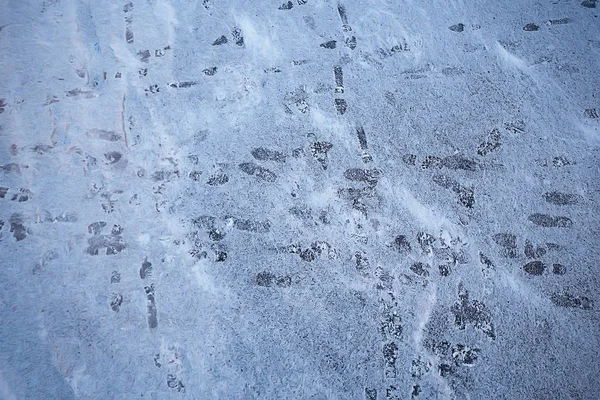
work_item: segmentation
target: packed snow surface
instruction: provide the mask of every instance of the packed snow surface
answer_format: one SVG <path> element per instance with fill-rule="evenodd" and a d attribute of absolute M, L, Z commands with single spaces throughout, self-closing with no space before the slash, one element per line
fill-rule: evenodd
<path fill-rule="evenodd" d="M 0 0 L 0 399 L 597 399 L 600 392 L 600 202 L 600 5 L 594 0 L 487 1 L 301 0 Z"/>

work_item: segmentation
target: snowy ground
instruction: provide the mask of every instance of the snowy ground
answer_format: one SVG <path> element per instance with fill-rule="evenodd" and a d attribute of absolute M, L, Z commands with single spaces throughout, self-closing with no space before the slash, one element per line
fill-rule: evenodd
<path fill-rule="evenodd" d="M 597 399 L 600 391 L 599 316 L 600 208 L 600 5 L 591 0 L 445 1 L 228 0 L 121 0 L 0 0 L 0 399 Z"/>

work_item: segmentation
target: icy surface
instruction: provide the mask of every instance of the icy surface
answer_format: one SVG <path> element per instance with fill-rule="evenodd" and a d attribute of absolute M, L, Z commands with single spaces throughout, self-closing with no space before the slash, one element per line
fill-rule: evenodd
<path fill-rule="evenodd" d="M 600 392 L 599 321 L 600 201 L 600 7 L 594 0 L 478 1 L 176 0 L 172 1 L 0 0 L 0 399 L 597 399 Z"/>

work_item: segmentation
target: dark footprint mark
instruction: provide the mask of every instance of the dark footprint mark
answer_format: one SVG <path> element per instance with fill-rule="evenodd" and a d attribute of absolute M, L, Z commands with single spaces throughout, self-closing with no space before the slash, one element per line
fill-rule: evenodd
<path fill-rule="evenodd" d="M 564 265 L 558 264 L 553 264 L 553 271 L 552 269 L 553 274 L 558 275 L 565 275 L 566 273 L 566 268 Z"/>
<path fill-rule="evenodd" d="M 295 206 L 289 209 L 290 214 L 297 218 L 304 220 L 310 220 L 312 217 L 312 211 L 309 207 L 305 206 Z"/>
<path fill-rule="evenodd" d="M 507 123 L 504 124 L 504 128 L 510 132 L 514 133 L 515 134 L 521 134 L 525 132 L 525 125 L 524 121 L 521 120 L 513 122 Z"/>
<path fill-rule="evenodd" d="M 238 165 L 239 169 L 243 172 L 249 175 L 255 176 L 258 178 L 268 182 L 276 182 L 277 176 L 273 172 L 265 168 L 250 162 L 242 163 Z"/>
<path fill-rule="evenodd" d="M 450 30 L 454 32 L 463 32 L 464 30 L 465 25 L 461 23 L 457 24 L 456 24 L 449 27 Z"/>
<path fill-rule="evenodd" d="M 417 240 L 421 248 L 422 253 L 425 254 L 430 254 L 434 248 L 434 244 L 436 239 L 431 235 L 427 233 L 423 232 L 418 232 L 417 236 Z"/>
<path fill-rule="evenodd" d="M 549 203 L 557 205 L 572 205 L 576 204 L 581 200 L 582 200 L 581 196 L 574 194 L 563 193 L 555 191 L 549 192 L 543 194 L 544 199 Z"/>
<path fill-rule="evenodd" d="M 429 276 L 429 272 L 430 266 L 427 264 L 420 262 L 416 262 L 411 265 L 410 270 L 414 273 L 425 278 Z"/>
<path fill-rule="evenodd" d="M 241 219 L 229 216 L 224 218 L 227 220 L 233 220 L 233 227 L 236 229 L 249 232 L 258 233 L 267 233 L 270 231 L 271 223 L 268 221 L 258 221 L 245 219 Z"/>
<path fill-rule="evenodd" d="M 442 264 L 438 266 L 438 267 L 440 275 L 446 277 L 450 275 L 452 271 L 451 266 L 446 264 Z"/>
<path fill-rule="evenodd" d="M 104 130 L 100 129 L 92 129 L 87 132 L 87 136 L 97 137 L 98 139 L 105 140 L 111 142 L 116 142 L 122 140 L 122 136 L 113 131 Z M 52 148 L 48 146 L 39 145 L 32 149 L 32 150 L 42 154 L 49 151 Z"/>
<path fill-rule="evenodd" d="M 343 71 L 341 66 L 335 66 L 334 69 L 334 79 L 336 84 L 335 93 L 344 93 L 343 75 Z"/>
<path fill-rule="evenodd" d="M 547 22 L 547 25 L 562 25 L 567 24 L 571 22 L 571 19 L 569 18 L 563 18 L 561 19 L 548 20 Z"/>
<path fill-rule="evenodd" d="M 252 149 L 251 153 L 254 158 L 258 160 L 265 161 L 274 161 L 282 163 L 286 161 L 286 156 L 284 153 L 274 150 L 269 149 L 262 147 Z"/>
<path fill-rule="evenodd" d="M 205 75 L 210 76 L 214 76 L 217 72 L 217 67 L 213 67 L 205 69 L 202 71 Z"/>
<path fill-rule="evenodd" d="M 14 194 L 11 199 L 11 201 L 25 202 L 30 199 L 31 196 L 32 198 L 32 192 L 28 189 L 21 189 L 20 188 L 19 193 Z"/>
<path fill-rule="evenodd" d="M 450 77 L 463 75 L 466 72 L 461 68 L 450 67 L 445 67 L 441 71 L 443 75 L 448 76 Z"/>
<path fill-rule="evenodd" d="M 156 49 L 155 52 L 155 57 L 159 58 L 165 56 L 167 50 L 170 50 L 171 48 L 170 46 L 166 46 L 161 49 Z"/>
<path fill-rule="evenodd" d="M 531 275 L 538 276 L 542 275 L 546 267 L 541 261 L 533 261 L 528 263 L 523 267 L 523 268 L 525 272 Z"/>
<path fill-rule="evenodd" d="M 146 260 L 142 263 L 142 265 L 139 272 L 140 276 L 141 279 L 145 279 L 147 277 L 151 277 L 152 275 L 152 264 Z"/>
<path fill-rule="evenodd" d="M 0 187 L 0 197 L 1 199 L 5 198 L 6 195 L 9 189 L 10 188 L 4 187 Z"/>
<path fill-rule="evenodd" d="M 406 164 L 412 166 L 416 165 L 416 162 L 417 156 L 413 154 L 406 154 L 402 156 L 402 161 Z"/>
<path fill-rule="evenodd" d="M 586 109 L 584 112 L 584 117 L 591 119 L 598 119 L 599 117 L 597 110 L 594 108 L 590 108 L 592 109 Z"/>
<path fill-rule="evenodd" d="M 176 375 L 172 374 L 168 374 L 167 377 L 167 386 L 170 388 L 175 390 L 180 393 L 185 393 L 185 387 L 181 380 L 178 379 Z"/>
<path fill-rule="evenodd" d="M 294 104 L 299 111 L 304 114 L 308 112 L 310 108 L 308 101 L 308 94 L 306 91 L 304 86 L 300 86 L 293 91 L 289 92 L 285 95 L 285 99 L 289 105 Z M 289 107 L 285 106 L 289 109 Z M 289 111 L 291 112 L 291 108 Z"/>
<path fill-rule="evenodd" d="M 582 6 L 586 8 L 596 8 L 596 0 L 585 0 L 579 4 Z"/>
<path fill-rule="evenodd" d="M 377 400 L 377 389 L 373 388 L 369 388 L 365 387 L 364 394 L 364 399 L 367 400 Z"/>
<path fill-rule="evenodd" d="M 451 354 L 454 361 L 457 366 L 468 365 L 474 365 L 478 358 L 481 349 L 477 348 L 470 348 L 465 346 L 461 344 L 457 344 L 456 346 L 452 348 Z"/>
<path fill-rule="evenodd" d="M 367 170 L 358 168 L 349 168 L 344 173 L 344 177 L 350 181 L 361 182 L 368 184 L 370 186 L 375 186 L 381 176 L 381 172 L 376 169 L 371 169 Z"/>
<path fill-rule="evenodd" d="M 559 157 L 554 157 L 552 162 L 554 167 L 562 167 L 570 165 L 574 165 L 577 163 L 568 160 L 566 157 L 562 156 L 557 156 Z"/>
<path fill-rule="evenodd" d="M 232 34 L 233 39 L 236 44 L 236 45 L 240 46 L 240 47 L 244 45 L 244 40 L 241 29 L 240 29 L 236 27 L 236 28 L 233 29 L 231 34 Z"/>
<path fill-rule="evenodd" d="M 21 214 L 16 213 L 11 215 L 9 219 L 10 227 L 10 231 L 13 235 L 17 242 L 25 239 L 30 233 L 29 229 L 24 226 Z"/>
<path fill-rule="evenodd" d="M 325 42 L 321 44 L 320 43 L 320 47 L 327 49 L 335 49 L 337 45 L 337 42 L 334 40 L 330 40 L 332 41 Z"/>
<path fill-rule="evenodd" d="M 395 342 L 386 343 L 383 347 L 383 356 L 385 365 L 384 368 L 384 375 L 385 379 L 395 379 L 397 375 L 396 366 L 396 361 L 398 357 L 398 347 Z"/>
<path fill-rule="evenodd" d="M 198 83 L 191 81 L 184 81 L 182 82 L 176 82 L 169 84 L 170 87 L 175 88 L 189 88 L 194 86 Z M 158 91 L 160 90 L 155 90 Z"/>
<path fill-rule="evenodd" d="M 311 153 L 315 159 L 319 162 L 324 170 L 326 170 L 328 166 L 328 160 L 327 155 L 333 146 L 330 142 L 313 142 L 310 146 Z"/>
<path fill-rule="evenodd" d="M 442 160 L 440 157 L 434 156 L 426 156 L 421 165 L 422 170 L 423 169 L 438 169 L 442 167 Z"/>
<path fill-rule="evenodd" d="M 281 69 L 277 67 L 271 67 L 264 69 L 265 74 L 266 73 L 280 73 L 281 71 Z"/>
<path fill-rule="evenodd" d="M 134 40 L 134 37 L 132 28 L 132 24 L 133 18 L 131 14 L 131 12 L 133 9 L 133 2 L 129 2 L 124 5 L 123 10 L 125 14 L 125 25 L 126 29 L 125 33 L 126 43 L 129 44 L 133 44 Z"/>
<path fill-rule="evenodd" d="M 152 85 L 145 89 L 145 93 L 146 91 L 147 95 L 149 94 L 155 94 L 160 92 L 160 90 L 159 86 L 155 84 L 156 85 Z M 171 86 L 173 87 L 173 83 Z"/>
<path fill-rule="evenodd" d="M 122 156 L 122 154 L 118 152 L 114 151 L 115 152 L 109 152 L 104 154 L 105 157 L 110 165 L 114 164 L 121 160 Z"/>
<path fill-rule="evenodd" d="M 528 23 L 530 24 L 526 24 L 523 28 L 524 31 L 538 31 L 540 27 L 533 23 Z"/>
<path fill-rule="evenodd" d="M 368 152 L 368 147 L 366 134 L 363 127 L 359 124 L 356 128 L 356 132 L 359 142 L 360 149 L 363 150 L 362 158 L 364 163 L 369 163 L 373 160 L 371 156 Z"/>
<path fill-rule="evenodd" d="M 363 127 L 360 124 L 356 129 L 357 136 L 359 141 L 359 145 L 362 151 L 363 150 L 367 150 L 368 148 L 366 134 Z"/>
<path fill-rule="evenodd" d="M 153 329 L 158 327 L 158 323 L 157 316 L 157 311 L 155 303 L 155 291 L 154 284 L 150 284 L 152 285 L 144 287 L 147 298 L 147 320 L 149 328 Z"/>
<path fill-rule="evenodd" d="M 14 163 L 7 163 L 9 164 L 0 165 L 0 169 L 1 169 L 5 172 L 13 172 L 20 173 L 20 168 L 18 164 Z"/>
<path fill-rule="evenodd" d="M 112 293 L 111 296 L 110 306 L 113 311 L 117 312 L 119 311 L 123 301 L 123 297 L 122 294 L 114 293 Z"/>
<path fill-rule="evenodd" d="M 277 8 L 280 10 L 288 10 L 293 8 L 293 4 L 292 1 L 288 1 L 287 3 L 283 3 L 282 5 Z"/>
<path fill-rule="evenodd" d="M 268 272 L 261 272 L 254 276 L 253 281 L 256 285 L 264 287 L 271 287 L 275 286 L 285 288 L 290 287 L 292 281 L 290 276 L 278 276 L 272 273 Z"/>
<path fill-rule="evenodd" d="M 166 180 L 166 181 L 170 181 L 172 177 L 179 177 L 179 171 L 157 171 L 153 173 L 151 177 L 154 182 L 158 182 Z"/>
<path fill-rule="evenodd" d="M 516 237 L 514 234 L 506 233 L 498 233 L 493 236 L 494 242 L 502 247 L 503 247 L 503 255 L 506 257 L 513 258 L 517 258 L 517 250 Z"/>
<path fill-rule="evenodd" d="M 225 262 L 227 259 L 228 255 L 226 250 L 227 250 L 225 246 L 219 243 L 213 243 L 211 246 L 211 250 L 213 250 L 215 257 L 215 262 Z"/>
<path fill-rule="evenodd" d="M 215 40 L 212 44 L 214 46 L 222 45 L 228 43 L 228 40 L 226 36 L 224 35 L 221 36 Z"/>
<path fill-rule="evenodd" d="M 344 42 L 346 46 L 352 50 L 354 50 L 357 46 L 357 41 L 354 35 L 350 37 L 347 37 Z"/>
<path fill-rule="evenodd" d="M 394 298 L 392 296 L 392 303 L 388 303 L 384 300 L 380 300 L 380 304 L 382 308 L 382 311 L 380 323 L 380 332 L 384 338 L 391 338 L 401 340 L 403 331 L 402 320 L 396 309 L 395 309 L 398 305 Z"/>
<path fill-rule="evenodd" d="M 498 129 L 494 129 L 490 134 L 488 140 L 480 143 L 477 149 L 477 153 L 482 156 L 484 156 L 496 150 L 501 146 L 500 137 L 500 133 Z"/>
<path fill-rule="evenodd" d="M 573 222 L 570 218 L 561 216 L 552 216 L 545 214 L 536 213 L 529 216 L 528 220 L 536 225 L 543 227 L 571 228 L 573 226 Z"/>
<path fill-rule="evenodd" d="M 443 158 L 441 162 L 441 165 L 449 169 L 456 170 L 475 171 L 477 168 L 477 164 L 475 160 L 459 155 L 454 155 Z"/>
<path fill-rule="evenodd" d="M 122 229 L 119 225 L 115 225 L 111 231 L 111 235 L 101 235 L 100 232 L 106 226 L 105 222 L 101 221 L 93 223 L 88 226 L 88 232 L 95 235 L 88 239 L 88 247 L 85 251 L 91 255 L 98 255 L 101 249 L 106 248 L 106 255 L 113 255 L 120 252 L 126 248 L 121 235 Z"/>
<path fill-rule="evenodd" d="M 339 15 L 343 25 L 343 29 L 345 32 L 350 31 L 352 30 L 348 23 L 348 21 L 346 11 L 344 6 L 340 4 L 339 3 L 337 8 Z"/>
<path fill-rule="evenodd" d="M 339 115 L 343 115 L 347 110 L 347 103 L 345 99 L 335 99 L 334 101 L 335 107 Z"/>
<path fill-rule="evenodd" d="M 99 222 L 95 222 L 88 225 L 88 232 L 91 234 L 95 235 L 99 235 L 104 227 L 107 225 L 106 222 L 102 221 L 97 221 Z"/>
<path fill-rule="evenodd" d="M 111 284 L 113 284 L 120 283 L 121 279 L 121 277 L 120 273 L 117 272 L 119 271 L 113 271 L 111 274 Z"/>
<path fill-rule="evenodd" d="M 226 184 L 229 180 L 229 179 L 228 175 L 223 172 L 217 172 L 210 176 L 207 182 L 207 185 L 215 187 L 216 186 L 220 186 Z"/>
<path fill-rule="evenodd" d="M 301 259 L 306 262 L 311 262 L 324 253 L 330 258 L 335 258 L 335 253 L 330 245 L 326 242 L 320 241 L 311 243 L 309 248 L 303 249 L 299 244 L 295 244 L 288 246 L 287 251 L 291 254 L 298 254 Z"/>
<path fill-rule="evenodd" d="M 364 201 L 369 198 L 373 197 L 373 188 L 369 187 L 364 189 L 348 188 L 342 188 L 338 190 L 338 197 L 344 200 L 349 201 L 352 207 L 353 208 L 365 214 L 367 213 L 367 206 Z"/>
<path fill-rule="evenodd" d="M 220 241 L 224 239 L 226 235 L 223 231 L 222 233 L 218 228 L 214 228 L 210 230 L 208 234 L 210 240 L 215 242 Z"/>
<path fill-rule="evenodd" d="M 143 51 L 138 51 L 137 54 L 138 59 L 143 62 L 148 63 L 151 54 L 149 50 L 141 50 Z"/>
<path fill-rule="evenodd" d="M 197 182 L 200 180 L 202 173 L 202 171 L 191 171 L 188 176 L 191 179 L 196 182 Z"/>
<path fill-rule="evenodd" d="M 585 310 L 593 310 L 593 301 L 585 296 L 575 296 L 565 292 L 564 294 L 554 293 L 550 298 L 553 304 L 557 306 L 569 308 L 579 308 Z"/>
<path fill-rule="evenodd" d="M 382 60 L 383 59 L 394 55 L 403 51 L 403 47 L 400 45 L 394 45 L 394 46 L 389 49 L 378 48 L 377 52 Z M 405 47 L 404 51 L 408 51 L 408 48 Z"/>
<path fill-rule="evenodd" d="M 489 337 L 493 340 L 495 339 L 494 327 L 492 321 L 492 317 L 490 312 L 484 304 L 476 300 L 469 301 L 469 293 L 460 283 L 459 288 L 459 297 L 460 301 L 456 302 L 451 308 L 451 312 L 455 317 L 455 324 L 460 330 L 464 330 L 468 322 L 476 328 L 481 330 Z"/>
<path fill-rule="evenodd" d="M 356 265 L 356 269 L 359 271 L 364 271 L 370 267 L 370 263 L 364 252 L 355 252 L 354 257 Z"/>
<path fill-rule="evenodd" d="M 487 257 L 484 253 L 480 252 L 479 254 L 480 258 L 480 263 L 486 267 L 487 268 L 494 270 L 495 268 L 495 266 L 489 257 Z"/>
<path fill-rule="evenodd" d="M 545 253 L 546 255 L 546 250 L 545 248 L 541 246 L 537 246 L 537 248 L 535 248 L 529 240 L 526 240 L 525 248 L 524 251 L 527 258 L 533 259 L 537 259 L 541 258 Z"/>
<path fill-rule="evenodd" d="M 7 103 L 6 103 L 4 98 L 0 98 L 0 114 L 4 112 L 5 110 L 5 106 L 6 108 Z"/>
<path fill-rule="evenodd" d="M 445 175 L 437 174 L 433 177 L 433 182 L 444 188 L 449 189 L 456 193 L 458 196 L 459 205 L 460 204 L 468 208 L 473 208 L 475 202 L 473 189 L 468 188 L 461 185 L 456 181 Z"/>
<path fill-rule="evenodd" d="M 200 228 L 209 229 L 213 229 L 216 225 L 216 217 L 204 215 L 192 220 L 192 223 Z"/>

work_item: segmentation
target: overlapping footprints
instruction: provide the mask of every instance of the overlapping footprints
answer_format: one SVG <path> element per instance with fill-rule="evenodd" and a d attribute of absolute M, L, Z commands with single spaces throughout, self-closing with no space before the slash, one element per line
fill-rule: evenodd
<path fill-rule="evenodd" d="M 114 255 L 123 251 L 126 247 L 122 236 L 123 228 L 119 225 L 115 224 L 111 229 L 110 234 L 101 234 L 107 225 L 107 223 L 103 221 L 97 221 L 88 225 L 88 233 L 92 235 L 92 236 L 88 238 L 88 245 L 86 252 L 91 255 L 99 255 L 102 251 L 106 255 Z"/>
<path fill-rule="evenodd" d="M 221 218 L 208 215 L 203 215 L 191 220 L 195 229 L 189 234 L 192 244 L 192 248 L 189 253 L 197 259 L 208 259 L 208 249 L 214 254 L 213 260 L 216 262 L 223 262 L 227 260 L 227 246 L 222 242 L 231 229 L 258 234 L 264 234 L 270 232 L 271 226 L 271 222 L 267 220 L 262 221 L 258 220 L 243 218 L 227 215 Z"/>
<path fill-rule="evenodd" d="M 492 315 L 488 308 L 480 301 L 476 300 L 470 300 L 469 291 L 461 284 L 459 287 L 458 294 L 459 300 L 451 307 L 451 311 L 454 316 L 454 322 L 458 329 L 464 330 L 466 326 L 470 325 L 486 334 L 490 339 L 494 340 L 496 337 L 494 325 L 492 319 Z"/>

